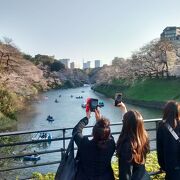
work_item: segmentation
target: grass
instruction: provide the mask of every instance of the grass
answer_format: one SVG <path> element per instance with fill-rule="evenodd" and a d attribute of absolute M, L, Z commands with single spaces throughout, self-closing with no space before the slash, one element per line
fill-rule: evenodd
<path fill-rule="evenodd" d="M 171 99 L 178 100 L 180 100 L 180 90 L 179 92 L 180 86 L 180 81 L 179 79 L 175 80 L 161 79 L 148 79 L 150 80 L 140 81 L 136 82 L 136 83 L 125 91 L 126 96 L 129 98 L 136 100 L 153 101 L 157 101 L 164 102 Z"/>
<path fill-rule="evenodd" d="M 157 153 L 154 151 L 149 154 L 148 154 L 146 162 L 146 170 L 149 172 L 154 172 L 158 171 L 160 167 L 159 166 L 157 160 Z M 49 173 L 44 175 L 40 173 L 37 172 L 33 174 L 33 179 L 31 180 L 54 180 L 55 174 L 53 173 Z M 118 180 L 119 180 L 118 175 L 119 177 L 118 166 L 118 161 L 116 157 L 115 159 L 112 163 L 112 167 L 114 172 L 115 179 Z M 156 175 L 151 177 L 152 179 L 153 180 L 163 180 L 165 175 L 164 173 L 162 174 Z"/>
<path fill-rule="evenodd" d="M 95 87 L 94 90 L 103 94 L 109 97 L 114 97 L 115 92 L 122 92 L 124 98 L 127 98 L 132 100 L 151 101 L 165 102 L 168 100 L 175 100 L 180 101 L 180 79 L 148 79 L 146 80 L 139 80 L 135 82 L 135 83 L 131 85 L 126 85 L 128 84 L 124 81 L 119 80 L 115 80 L 109 85 L 100 85 Z"/>

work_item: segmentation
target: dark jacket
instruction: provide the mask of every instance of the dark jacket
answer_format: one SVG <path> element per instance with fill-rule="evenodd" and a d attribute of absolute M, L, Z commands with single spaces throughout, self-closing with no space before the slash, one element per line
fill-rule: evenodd
<path fill-rule="evenodd" d="M 171 179 L 176 180 L 176 179 L 180 180 L 180 142 L 176 141 L 174 137 L 172 135 L 168 130 L 165 125 L 165 123 L 161 122 L 159 125 L 157 132 L 157 149 L 158 161 L 161 168 L 165 171 L 166 171 L 166 175 L 170 177 L 165 179 Z M 178 124 L 178 125 L 174 130 L 180 138 L 180 124 Z M 172 178 L 169 176 L 173 175 Z"/>
<path fill-rule="evenodd" d="M 125 139 L 120 148 L 120 150 L 117 155 L 119 160 L 119 180 L 149 180 L 150 178 L 145 169 L 145 165 L 143 164 L 138 164 L 131 161 L 132 157 L 132 153 L 131 148 L 130 141 L 127 137 L 127 139 Z"/>
<path fill-rule="evenodd" d="M 76 143 L 78 147 L 78 156 L 80 160 L 77 175 L 76 180 L 114 180 L 113 171 L 111 167 L 111 159 L 114 153 L 115 149 L 115 143 L 113 138 L 112 137 L 107 140 L 105 144 L 105 147 L 101 148 L 97 146 L 96 142 L 92 139 L 93 140 L 90 140 L 85 136 L 82 135 L 82 131 L 84 127 L 88 124 L 88 120 L 85 116 L 74 128 L 73 131 L 73 135 L 76 134 L 74 138 Z"/>

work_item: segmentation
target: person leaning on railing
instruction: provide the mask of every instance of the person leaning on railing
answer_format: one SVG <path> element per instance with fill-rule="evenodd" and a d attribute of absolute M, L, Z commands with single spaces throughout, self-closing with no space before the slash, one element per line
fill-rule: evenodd
<path fill-rule="evenodd" d="M 114 180 L 113 169 L 112 171 L 111 164 L 111 159 L 115 151 L 115 143 L 114 139 L 111 135 L 110 124 L 109 120 L 103 117 L 101 117 L 100 112 L 99 110 L 95 110 L 96 122 L 96 123 L 93 128 L 92 134 L 93 136 L 92 140 L 89 140 L 87 136 L 83 136 L 82 131 L 84 127 L 88 124 L 90 117 L 90 111 L 86 112 L 87 116 L 80 120 L 78 124 L 74 127 L 73 132 L 75 143 L 77 144 L 78 148 L 78 157 L 79 161 L 78 166 L 78 170 L 76 176 L 76 180 Z"/>
<path fill-rule="evenodd" d="M 148 180 L 151 178 L 150 177 L 146 171 L 145 168 L 146 155 L 149 151 L 149 140 L 148 135 L 144 127 L 144 124 L 143 119 L 141 115 L 138 111 L 132 110 L 127 111 L 125 104 L 122 102 L 118 104 L 118 105 L 123 114 L 124 113 L 125 113 L 123 117 L 123 124 L 121 133 L 117 142 L 117 153 L 119 165 L 119 180 Z"/>
<path fill-rule="evenodd" d="M 180 180 L 180 142 L 178 139 L 180 136 L 180 104 L 174 101 L 170 101 L 165 105 L 163 115 L 163 119 L 159 124 L 157 131 L 157 149 L 158 161 L 161 168 L 163 170 L 167 173 L 165 179 L 168 180 Z"/>

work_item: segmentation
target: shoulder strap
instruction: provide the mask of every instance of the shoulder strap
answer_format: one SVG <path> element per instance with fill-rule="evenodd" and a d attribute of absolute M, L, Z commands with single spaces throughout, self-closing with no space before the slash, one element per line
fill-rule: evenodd
<path fill-rule="evenodd" d="M 171 126 L 167 123 L 165 123 L 165 125 L 168 130 L 175 139 L 176 140 L 180 142 L 180 139 L 176 132 L 175 132 Z"/>

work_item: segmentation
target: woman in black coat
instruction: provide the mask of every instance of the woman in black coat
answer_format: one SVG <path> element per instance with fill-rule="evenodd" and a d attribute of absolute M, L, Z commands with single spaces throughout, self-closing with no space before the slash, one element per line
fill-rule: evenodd
<path fill-rule="evenodd" d="M 167 124 L 173 129 L 176 134 L 180 137 L 180 105 L 174 101 L 169 101 L 165 106 L 163 115 L 163 119 L 160 123 L 157 132 L 157 149 L 158 161 L 161 168 L 163 170 L 166 172 L 166 180 L 180 180 L 180 142 L 173 137 L 173 136 L 168 129 Z"/>
<path fill-rule="evenodd" d="M 134 110 L 130 110 L 128 111 L 126 110 L 126 106 L 121 101 L 121 103 L 117 105 L 119 106 L 122 112 L 125 113 L 123 117 L 123 125 L 122 130 L 117 143 L 117 153 L 119 165 L 119 180 L 148 180 L 151 178 L 148 174 L 145 169 L 145 165 L 146 155 L 149 151 L 149 141 L 147 133 L 144 127 L 143 119 L 140 113 Z"/>
<path fill-rule="evenodd" d="M 75 135 L 74 139 L 78 147 L 78 155 L 79 159 L 78 170 L 76 177 L 76 180 L 114 180 L 113 169 L 112 171 L 111 164 L 111 159 L 114 153 L 115 149 L 115 143 L 113 138 L 110 133 L 110 122 L 106 118 L 100 117 L 100 115 L 99 110 L 95 110 L 96 119 L 96 123 L 94 127 L 93 126 L 93 130 L 92 134 L 93 136 L 92 140 L 89 140 L 87 136 L 83 136 L 82 131 L 84 127 L 88 124 L 90 116 L 90 112 L 87 112 L 87 116 L 80 120 L 78 124 L 74 127 L 73 131 L 73 135 Z"/>

